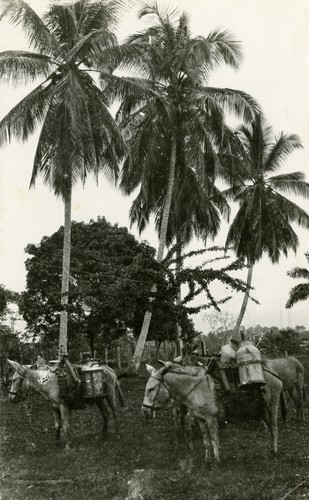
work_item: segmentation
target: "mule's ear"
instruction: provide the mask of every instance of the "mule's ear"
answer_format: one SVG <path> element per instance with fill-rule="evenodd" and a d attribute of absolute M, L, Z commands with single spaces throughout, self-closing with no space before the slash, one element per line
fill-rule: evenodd
<path fill-rule="evenodd" d="M 163 366 L 166 366 L 166 362 L 162 361 L 164 360 L 157 359 L 157 362 Z"/>
<path fill-rule="evenodd" d="M 160 374 L 163 376 L 164 375 L 170 371 L 172 367 L 172 365 L 166 363 L 164 367 L 160 370 Z"/>
<path fill-rule="evenodd" d="M 154 376 L 155 372 L 156 374 L 156 369 L 150 365 L 146 364 L 146 368 L 150 375 L 153 376 Z"/>
<path fill-rule="evenodd" d="M 8 362 L 14 369 L 19 375 L 24 375 L 25 371 L 25 368 L 17 362 L 7 359 Z"/>

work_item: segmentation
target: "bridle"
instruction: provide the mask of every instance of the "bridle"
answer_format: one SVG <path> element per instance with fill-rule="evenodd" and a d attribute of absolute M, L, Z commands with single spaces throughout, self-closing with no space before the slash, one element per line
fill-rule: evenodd
<path fill-rule="evenodd" d="M 161 385 L 163 385 L 166 390 L 171 398 L 173 399 L 165 383 L 164 382 L 163 377 L 159 379 L 159 378 L 153 376 L 149 377 L 152 378 L 160 382 L 159 383 L 157 386 L 157 390 L 154 398 L 153 399 L 152 405 L 144 404 L 143 402 L 142 407 L 144 408 L 148 408 L 152 410 L 156 409 L 154 405 L 156 400 L 158 396 L 160 391 Z M 163 405 L 156 408 L 164 409 L 168 402 L 168 398 Z"/>
<path fill-rule="evenodd" d="M 164 409 L 167 403 L 168 403 L 168 399 L 162 406 L 158 407 L 155 407 L 154 405 L 160 391 L 161 385 L 165 388 L 171 399 L 175 401 L 175 404 L 171 407 L 173 407 L 177 404 L 184 404 L 184 402 L 188 397 L 198 386 L 207 373 L 206 369 L 204 373 L 201 378 L 199 378 L 197 382 L 188 392 L 183 398 L 179 399 L 177 399 L 171 395 L 170 391 L 164 381 L 164 375 L 160 378 L 156 377 L 152 375 L 149 377 L 159 381 L 159 383 L 157 386 L 157 391 L 151 405 L 145 404 L 143 403 L 142 407 L 147 408 L 153 411 L 153 410 L 158 409 Z M 169 371 L 168 373 L 177 373 L 175 372 Z"/>
<path fill-rule="evenodd" d="M 19 379 L 21 379 L 21 382 L 19 386 L 17 391 L 15 391 L 9 390 L 9 394 L 17 396 L 22 399 L 26 399 L 27 397 L 22 394 L 22 385 L 25 377 L 17 373 L 15 373 L 15 379 L 11 381 L 11 387 L 13 383 L 14 382 Z"/>

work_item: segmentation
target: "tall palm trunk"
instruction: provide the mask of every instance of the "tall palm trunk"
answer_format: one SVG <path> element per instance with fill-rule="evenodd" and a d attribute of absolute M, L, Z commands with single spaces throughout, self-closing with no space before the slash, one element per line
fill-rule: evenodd
<path fill-rule="evenodd" d="M 253 269 L 253 265 L 255 264 L 248 262 L 248 267 L 247 280 L 246 285 L 247 283 L 247 289 L 244 295 L 244 296 L 240 312 L 234 329 L 233 338 L 240 340 L 240 337 L 239 330 L 245 314 L 249 298 L 250 289 L 252 281 Z"/>
<path fill-rule="evenodd" d="M 59 344 L 59 360 L 62 356 L 67 354 L 67 335 L 68 315 L 67 310 L 69 294 L 70 263 L 71 245 L 71 210 L 72 188 L 70 185 L 64 201 L 64 232 L 63 249 L 62 272 L 61 301 L 60 323 Z"/>
<path fill-rule="evenodd" d="M 180 233 L 178 231 L 176 238 L 176 242 L 177 246 L 176 251 L 176 276 L 178 275 L 182 268 L 182 262 L 181 258 L 182 254 L 182 238 Z M 180 322 L 177 322 L 176 327 L 176 337 L 175 341 L 176 345 L 176 356 L 182 355 L 181 354 L 181 343 L 182 329 L 179 323 Z M 181 289 L 180 285 L 179 285 L 176 298 L 176 304 L 178 307 L 181 303 Z"/>
<path fill-rule="evenodd" d="M 164 206 L 160 230 L 159 241 L 157 256 L 157 261 L 162 263 L 165 248 L 167 229 L 171 205 L 174 185 L 176 160 L 176 131 L 173 132 L 171 143 L 171 150 L 169 170 L 169 175 L 167 191 Z M 141 330 L 135 350 L 130 364 L 129 369 L 137 371 L 140 367 L 141 359 L 148 333 L 152 315 L 151 304 L 150 304 L 149 310 L 145 313 Z M 151 293 L 155 295 L 157 288 L 155 284 L 151 287 Z M 154 301 L 154 295 L 150 300 L 151 303 Z"/>

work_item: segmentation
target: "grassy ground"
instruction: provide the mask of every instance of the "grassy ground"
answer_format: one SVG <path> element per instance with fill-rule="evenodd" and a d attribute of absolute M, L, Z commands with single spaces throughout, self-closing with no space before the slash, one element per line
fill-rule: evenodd
<path fill-rule="evenodd" d="M 72 451 L 68 454 L 54 445 L 53 419 L 49 403 L 33 396 L 17 406 L 10 404 L 4 394 L 1 399 L 0 445 L 1 449 L 0 500 L 85 500 L 224 500 L 258 500 L 309 499 L 309 410 L 307 401 L 305 411 L 307 424 L 299 427 L 295 424 L 293 408 L 290 404 L 289 420 L 286 429 L 279 421 L 279 458 L 275 461 L 270 455 L 270 437 L 267 432 L 257 432 L 253 423 L 229 426 L 220 432 L 221 465 L 218 470 L 206 470 L 203 460 L 203 448 L 199 432 L 195 431 L 193 469 L 189 471 L 186 446 L 175 447 L 173 440 L 173 425 L 171 411 L 163 411 L 153 423 L 146 423 L 141 414 L 141 407 L 147 376 L 145 370 L 140 378 L 121 380 L 127 407 L 119 409 L 121 424 L 121 440 L 116 440 L 112 423 L 110 432 L 103 442 L 100 438 L 101 424 L 100 414 L 95 407 L 73 413 L 72 424 Z M 307 385 L 309 382 L 309 359 L 302 358 L 302 362 L 307 365 Z"/>

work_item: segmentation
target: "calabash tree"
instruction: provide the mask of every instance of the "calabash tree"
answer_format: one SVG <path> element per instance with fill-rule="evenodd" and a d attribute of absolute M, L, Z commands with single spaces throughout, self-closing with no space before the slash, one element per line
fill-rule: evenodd
<path fill-rule="evenodd" d="M 157 82 L 157 94 L 149 95 L 146 100 L 143 94 L 139 99 L 137 92 L 134 96 L 125 92 L 121 93 L 122 103 L 119 116 L 127 133 L 130 155 L 124 164 L 121 183 L 122 190 L 128 195 L 139 188 L 138 199 L 133 209 L 138 209 L 142 218 L 147 222 L 148 216 L 156 210 L 159 218 L 159 242 L 156 260 L 162 261 L 167 240 L 168 227 L 171 215 L 174 211 L 177 198 L 177 185 L 185 186 L 181 178 L 185 174 L 179 166 L 182 161 L 186 171 L 191 165 L 202 174 L 196 177 L 202 179 L 205 158 L 211 157 L 217 163 L 217 149 L 223 138 L 224 126 L 224 111 L 229 110 L 246 119 L 251 119 L 256 108 L 254 100 L 246 93 L 236 90 L 215 88 L 208 85 L 210 72 L 224 63 L 236 69 L 240 61 L 240 46 L 227 31 L 212 31 L 207 37 L 200 36 L 191 37 L 187 16 L 172 8 L 160 9 L 156 3 L 148 3 L 141 8 L 139 16 L 151 18 L 152 26 L 144 31 L 131 36 L 127 45 L 134 48 L 134 56 L 130 57 L 129 50 L 122 60 L 121 69 L 128 68 L 133 72 L 138 71 L 146 79 Z M 151 318 L 150 309 L 145 315 L 141 332 L 132 362 L 138 369 Z M 112 89 L 117 96 L 117 88 Z M 192 191 L 190 198 L 196 196 Z"/>
<path fill-rule="evenodd" d="M 299 137 L 295 134 L 286 134 L 282 132 L 278 137 L 274 137 L 272 129 L 266 122 L 262 115 L 258 115 L 255 121 L 249 126 L 242 126 L 239 130 L 239 137 L 243 146 L 242 158 L 239 157 L 239 174 L 234 186 L 224 193 L 240 205 L 229 229 L 226 242 L 226 247 L 233 247 L 238 258 L 246 259 L 248 268 L 247 281 L 247 288 L 233 334 L 237 336 L 247 307 L 254 266 L 266 253 L 273 263 L 277 263 L 282 254 L 286 256 L 290 250 L 296 252 L 299 242 L 297 235 L 291 224 L 295 223 L 302 227 L 309 228 L 309 214 L 289 198 L 289 194 L 309 198 L 309 183 L 306 182 L 304 173 L 298 172 L 274 175 L 292 152 L 302 147 Z"/>
<path fill-rule="evenodd" d="M 125 153 L 125 146 L 121 135 L 108 107 L 108 101 L 92 76 L 99 68 L 107 78 L 112 78 L 110 67 L 117 42 L 113 31 L 117 23 L 121 2 L 113 0 L 109 2 L 85 0 L 62 5 L 58 3 L 52 4 L 42 18 L 23 0 L 1 0 L 1 19 L 7 17 L 13 25 L 22 27 L 31 50 L 7 51 L 0 53 L 0 78 L 11 85 L 34 83 L 34 88 L 0 122 L 0 142 L 2 146 L 14 139 L 25 141 L 39 128 L 40 132 L 35 155 L 30 186 L 34 186 L 39 175 L 64 202 L 64 232 L 62 276 L 59 351 L 59 355 L 67 354 L 67 313 L 70 273 L 71 205 L 73 185 L 79 180 L 85 181 L 90 172 L 96 176 L 101 171 L 113 180 L 117 178 L 119 164 Z M 94 73 L 88 71 L 90 67 Z"/>

